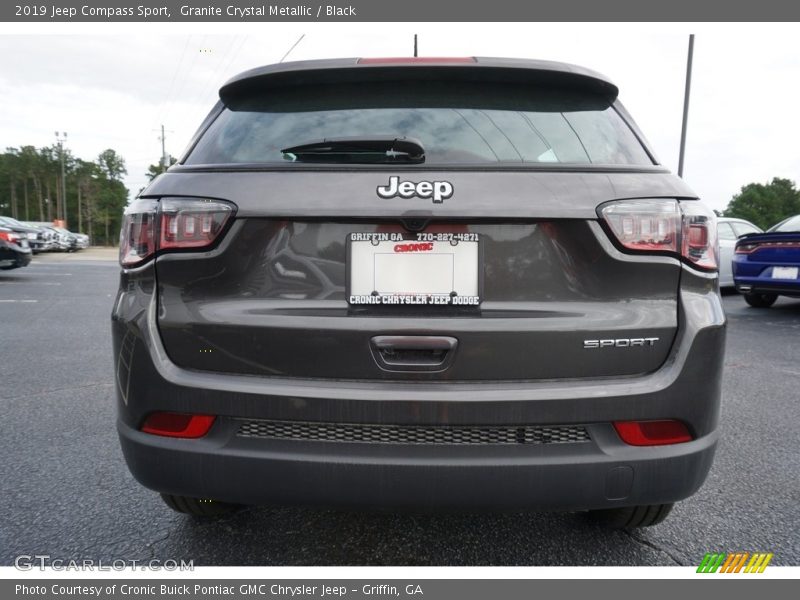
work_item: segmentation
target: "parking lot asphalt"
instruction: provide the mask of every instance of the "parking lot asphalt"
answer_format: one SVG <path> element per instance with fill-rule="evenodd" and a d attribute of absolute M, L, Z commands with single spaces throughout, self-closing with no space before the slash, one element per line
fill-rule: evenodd
<path fill-rule="evenodd" d="M 89 252 L 85 254 L 37 256 L 28 268 L 0 272 L 0 482 L 0 565 L 10 565 L 18 555 L 44 554 L 57 559 L 149 560 L 193 560 L 196 565 L 697 565 L 707 551 L 774 552 L 773 564 L 800 566 L 800 300 L 780 299 L 770 310 L 749 309 L 738 295 L 727 295 L 723 300 L 729 319 L 722 421 L 722 439 L 710 477 L 699 493 L 678 505 L 664 524 L 631 533 L 606 531 L 588 522 L 582 515 L 549 513 L 407 515 L 285 508 L 250 508 L 216 521 L 200 521 L 171 512 L 154 493 L 139 486 L 127 471 L 116 439 L 109 317 L 119 273 L 112 253 Z"/>

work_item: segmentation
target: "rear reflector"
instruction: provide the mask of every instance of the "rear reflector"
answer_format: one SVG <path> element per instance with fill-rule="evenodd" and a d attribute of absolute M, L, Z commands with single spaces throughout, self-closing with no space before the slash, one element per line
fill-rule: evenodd
<path fill-rule="evenodd" d="M 625 443 L 635 446 L 653 446 L 683 443 L 693 440 L 686 426 L 682 422 L 673 420 L 661 420 L 659 421 L 618 421 L 613 424 L 619 436 Z"/>
<path fill-rule="evenodd" d="M 473 57 L 384 57 L 380 58 L 361 58 L 357 60 L 358 64 L 454 64 L 475 63 L 478 61 Z"/>
<path fill-rule="evenodd" d="M 199 438 L 207 434 L 214 422 L 215 417 L 208 415 L 196 415 L 166 412 L 158 412 L 149 414 L 140 431 L 155 435 L 179 438 Z"/>

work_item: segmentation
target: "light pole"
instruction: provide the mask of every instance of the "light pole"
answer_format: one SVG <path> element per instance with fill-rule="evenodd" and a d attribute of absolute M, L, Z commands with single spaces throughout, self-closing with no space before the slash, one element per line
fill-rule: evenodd
<path fill-rule="evenodd" d="M 66 141 L 68 136 L 67 132 L 60 132 L 56 131 L 55 136 L 59 146 L 59 151 L 61 166 L 61 202 L 63 222 L 63 226 L 65 229 L 68 227 L 67 220 L 66 193 L 65 170 L 65 163 L 63 145 Z"/>
<path fill-rule="evenodd" d="M 691 87 L 694 40 L 694 34 L 690 34 L 689 39 L 686 74 L 685 91 L 682 122 L 678 170 L 678 176 L 682 178 L 683 174 L 686 141 L 688 121 L 689 104 Z"/>

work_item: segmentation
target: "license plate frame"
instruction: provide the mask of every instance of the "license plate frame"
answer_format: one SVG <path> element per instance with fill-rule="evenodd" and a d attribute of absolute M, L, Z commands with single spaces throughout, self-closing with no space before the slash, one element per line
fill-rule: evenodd
<path fill-rule="evenodd" d="M 483 246 L 481 237 L 478 233 L 458 231 L 432 233 L 384 232 L 351 232 L 346 237 L 345 292 L 348 304 L 353 307 L 380 306 L 447 306 L 465 308 L 478 308 L 483 300 Z M 416 289 L 403 289 L 413 278 Z M 445 276 L 451 276 L 451 282 L 447 285 Z"/>

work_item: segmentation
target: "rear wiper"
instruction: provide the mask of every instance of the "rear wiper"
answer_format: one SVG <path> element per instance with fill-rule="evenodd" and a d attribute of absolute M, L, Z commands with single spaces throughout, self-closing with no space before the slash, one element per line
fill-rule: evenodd
<path fill-rule="evenodd" d="M 420 141 L 413 138 L 390 136 L 378 136 L 362 137 L 349 137 L 327 138 L 281 149 L 284 159 L 296 162 L 335 163 L 390 163 L 419 164 L 425 162 L 425 151 Z"/>

